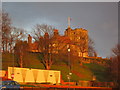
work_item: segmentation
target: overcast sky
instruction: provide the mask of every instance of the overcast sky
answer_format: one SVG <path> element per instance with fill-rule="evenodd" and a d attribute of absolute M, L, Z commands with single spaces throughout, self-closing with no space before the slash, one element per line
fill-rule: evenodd
<path fill-rule="evenodd" d="M 118 4 L 115 2 L 15 2 L 3 2 L 2 5 L 3 10 L 9 13 L 10 16 L 12 20 L 12 25 L 15 26 L 20 27 L 25 29 L 30 33 L 32 32 L 32 28 L 37 24 L 45 24 L 52 25 L 56 28 L 59 29 L 60 34 L 64 34 L 64 32 L 67 27 L 67 20 L 68 16 L 70 16 L 72 20 L 71 21 L 71 28 L 83 28 L 88 30 L 89 34 L 90 37 L 94 40 L 95 44 L 95 48 L 99 56 L 105 57 L 109 57 L 111 54 L 111 48 L 112 48 L 117 44 L 118 40 Z"/>

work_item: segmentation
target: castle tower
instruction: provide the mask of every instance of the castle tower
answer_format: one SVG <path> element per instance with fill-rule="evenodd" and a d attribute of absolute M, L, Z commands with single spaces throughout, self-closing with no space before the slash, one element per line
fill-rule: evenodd
<path fill-rule="evenodd" d="M 70 37 L 68 38 L 72 39 L 72 34 L 73 30 L 71 28 L 67 28 L 64 33 L 65 33 L 65 36 Z"/>
<path fill-rule="evenodd" d="M 74 51 L 78 53 L 76 54 L 81 57 L 87 57 L 88 55 L 88 31 L 84 29 L 80 28 L 72 29 L 68 27 L 65 31 L 64 33 L 66 34 L 64 35 L 70 38 L 70 40 L 75 44 L 70 47 L 74 49 L 72 50 L 76 50 Z"/>

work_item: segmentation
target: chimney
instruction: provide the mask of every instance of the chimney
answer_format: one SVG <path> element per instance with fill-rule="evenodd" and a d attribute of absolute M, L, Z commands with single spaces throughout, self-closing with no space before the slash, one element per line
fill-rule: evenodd
<path fill-rule="evenodd" d="M 49 35 L 47 31 L 44 35 L 44 37 L 45 39 L 49 39 Z"/>
<path fill-rule="evenodd" d="M 55 37 L 59 35 L 59 34 L 57 29 L 54 29 L 54 35 Z"/>
<path fill-rule="evenodd" d="M 32 38 L 29 33 L 28 38 L 28 44 L 31 44 L 32 42 Z"/>

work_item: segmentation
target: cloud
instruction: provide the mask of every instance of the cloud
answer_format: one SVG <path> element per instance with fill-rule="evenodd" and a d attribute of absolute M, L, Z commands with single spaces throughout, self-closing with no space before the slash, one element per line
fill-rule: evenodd
<path fill-rule="evenodd" d="M 79 27 L 84 28 L 88 30 L 90 35 L 94 40 L 96 45 L 95 46 L 100 56 L 101 56 L 105 57 L 110 55 L 110 51 L 116 43 L 118 38 L 117 36 L 118 28 L 117 29 L 118 21 L 117 14 L 118 16 L 118 10 L 117 3 L 110 2 L 108 3 L 102 3 L 104 2 L 99 3 L 95 2 L 94 3 L 88 2 L 90 3 L 80 2 L 75 2 L 71 3 L 63 2 L 59 3 L 55 2 L 51 3 L 47 2 L 48 3 L 42 2 L 20 2 L 12 3 L 7 2 L 9 3 L 3 3 L 3 9 L 7 12 L 8 12 L 13 21 L 13 25 L 24 28 L 31 32 L 34 25 L 38 23 L 40 24 L 44 24 L 43 23 L 55 26 L 55 27 L 61 31 L 59 32 L 63 34 L 65 30 L 67 27 L 67 18 L 69 15 L 72 19 L 71 23 L 71 27 L 74 28 Z"/>

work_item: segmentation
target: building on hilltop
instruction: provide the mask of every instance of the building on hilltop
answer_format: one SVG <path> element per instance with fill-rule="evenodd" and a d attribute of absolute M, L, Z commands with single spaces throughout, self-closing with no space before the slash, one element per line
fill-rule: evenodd
<path fill-rule="evenodd" d="M 65 31 L 63 36 L 59 35 L 59 33 L 57 29 L 54 29 L 53 37 L 51 38 L 49 37 L 48 33 L 44 33 L 46 34 L 44 36 L 39 38 L 39 41 L 34 41 L 36 42 L 32 43 L 32 38 L 29 34 L 28 39 L 28 43 L 30 48 L 29 51 L 34 52 L 44 52 L 47 46 L 49 48 L 48 51 L 50 53 L 60 53 L 58 52 L 66 53 L 68 52 L 68 48 L 69 48 L 72 54 L 80 57 L 88 57 L 88 31 L 84 29 L 81 28 L 71 29 L 70 24 L 70 20 L 71 20 L 69 16 L 68 18 L 68 27 Z M 46 44 L 50 43 L 49 44 L 49 45 Z M 50 38 L 50 40 L 48 39 Z"/>
<path fill-rule="evenodd" d="M 59 53 L 57 52 L 62 51 L 66 52 L 65 51 L 67 52 L 68 46 L 69 44 L 69 49 L 70 47 L 72 53 L 77 56 L 82 57 L 88 57 L 88 31 L 84 29 L 80 28 L 78 28 L 74 29 L 74 30 L 69 27 L 65 30 L 65 31 L 63 36 L 59 35 L 59 33 L 57 29 L 54 29 L 54 33 L 53 34 L 51 46 L 52 48 L 52 53 Z M 30 48 L 29 51 L 34 52 L 41 52 L 44 50 L 40 49 L 40 42 L 38 41 L 36 41 L 32 43 L 32 38 L 29 34 L 28 37 L 28 43 Z M 49 37 L 48 33 L 45 33 L 44 37 L 40 37 L 40 39 L 42 39 L 46 37 L 46 35 L 49 39 Z"/>
<path fill-rule="evenodd" d="M 78 54 L 78 56 L 85 57 L 89 56 L 88 55 L 88 31 L 84 29 L 80 28 L 78 28 L 74 29 L 74 30 L 69 27 L 65 30 L 65 36 L 69 37 L 70 39 L 73 43 L 73 45 L 72 49 L 73 47 L 74 51 L 75 49 Z"/>

